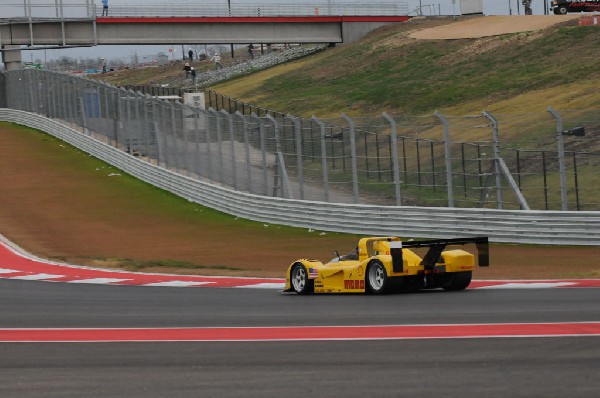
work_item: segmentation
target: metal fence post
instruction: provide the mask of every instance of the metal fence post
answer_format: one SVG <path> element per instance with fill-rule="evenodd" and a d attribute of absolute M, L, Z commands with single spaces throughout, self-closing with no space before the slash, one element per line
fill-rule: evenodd
<path fill-rule="evenodd" d="M 207 161 L 207 177 L 210 181 L 213 179 L 212 172 L 212 157 L 211 138 L 210 134 L 211 128 L 211 123 L 210 119 L 214 113 L 212 106 L 205 111 L 205 115 L 207 119 L 206 123 L 205 136 L 207 149 L 207 153 L 206 157 Z"/>
<path fill-rule="evenodd" d="M 224 178 L 224 167 L 223 158 L 222 137 L 221 112 L 214 111 L 216 126 L 217 142 L 218 154 L 219 176 L 219 180 L 221 183 L 225 183 Z"/>
<path fill-rule="evenodd" d="M 99 130 L 101 130 L 100 135 L 107 139 L 106 140 L 107 143 L 110 136 L 111 136 L 113 127 L 112 123 L 115 123 L 114 119 L 115 113 L 109 105 L 109 96 L 112 96 L 112 90 L 109 91 L 109 87 L 104 84 L 100 85 L 99 93 L 100 97 L 99 100 L 100 117 Z"/>
<path fill-rule="evenodd" d="M 319 126 L 320 130 L 321 154 L 321 162 L 323 179 L 324 193 L 324 200 L 329 203 L 330 200 L 329 185 L 326 154 L 325 130 L 325 126 L 323 122 L 319 120 L 316 116 L 312 116 L 311 120 L 315 122 Z"/>
<path fill-rule="evenodd" d="M 168 103 L 171 110 L 171 130 L 169 135 L 171 138 L 171 150 L 172 168 L 179 173 L 181 171 L 179 167 L 179 157 L 177 153 L 177 103 Z"/>
<path fill-rule="evenodd" d="M 123 98 L 125 100 L 124 115 L 124 123 L 121 124 L 119 133 L 120 135 L 117 139 L 117 146 L 119 142 L 119 140 L 133 153 L 132 141 L 133 135 L 132 136 L 133 131 L 132 112 L 131 106 L 133 91 L 127 89 Z"/>
<path fill-rule="evenodd" d="M 360 203 L 358 176 L 357 157 L 356 150 L 356 145 L 355 126 L 353 120 L 342 112 L 341 117 L 348 123 L 349 129 L 351 153 L 352 182 L 354 202 L 356 204 Z"/>
<path fill-rule="evenodd" d="M 196 175 L 196 179 L 200 180 L 201 176 L 200 159 L 199 126 L 200 111 L 196 108 L 192 108 L 192 114 L 194 126 L 193 125 L 194 133 L 194 172 Z"/>
<path fill-rule="evenodd" d="M 32 75 L 31 70 L 25 70 L 24 73 L 25 80 L 27 80 L 31 82 L 27 85 L 27 88 L 29 92 L 27 96 L 27 105 L 25 109 L 26 111 L 30 112 L 37 113 L 37 110 L 35 108 L 35 88 L 31 81 L 31 75 Z"/>
<path fill-rule="evenodd" d="M 385 111 L 382 115 L 390 124 L 390 134 L 392 150 L 392 164 L 394 180 L 394 187 L 396 203 L 396 206 L 402 206 L 401 201 L 400 180 L 398 159 L 397 140 L 397 126 L 395 120 L 388 115 Z"/>
<path fill-rule="evenodd" d="M 65 121 L 68 120 L 68 112 L 67 105 L 68 93 L 67 78 L 66 76 L 62 76 L 60 87 L 62 87 L 61 88 L 62 110 L 60 118 Z"/>
<path fill-rule="evenodd" d="M 282 181 L 282 196 L 289 199 L 293 198 L 290 188 L 289 180 L 282 151 L 280 139 L 280 124 L 269 114 L 267 114 L 267 118 L 271 120 L 274 126 L 275 142 L 278 161 L 278 165 L 280 173 L 280 177 Z"/>
<path fill-rule="evenodd" d="M 578 179 L 577 166 L 577 157 L 575 152 L 572 153 L 573 159 L 573 164 L 574 180 L 575 188 L 576 200 L 576 204 L 577 212 L 581 210 L 580 206 L 579 189 Z"/>
<path fill-rule="evenodd" d="M 445 157 L 446 173 L 447 187 L 448 203 L 448 207 L 454 207 L 453 182 L 452 164 L 451 149 L 451 144 L 449 134 L 449 125 L 447 119 L 440 113 L 437 111 L 433 114 L 442 122 L 444 131 Z"/>
<path fill-rule="evenodd" d="M 246 175 L 247 173 L 246 180 L 247 178 L 246 185 L 248 193 L 253 193 L 252 186 L 252 180 L 251 157 L 250 150 L 249 135 L 247 117 L 238 111 L 234 114 L 242 121 L 242 128 L 244 140 L 245 153 L 246 159 Z"/>
<path fill-rule="evenodd" d="M 230 133 L 230 148 L 231 152 L 232 172 L 232 178 L 233 180 L 232 185 L 235 190 L 239 189 L 238 188 L 237 179 L 237 162 L 235 154 L 235 134 L 233 116 L 232 114 L 222 110 L 223 116 L 225 118 L 229 121 L 228 122 Z"/>
<path fill-rule="evenodd" d="M 300 199 L 304 201 L 304 188 L 303 165 L 303 153 L 301 123 L 299 119 L 288 114 L 287 118 L 291 120 L 293 124 L 294 128 L 294 132 L 296 155 L 296 163 L 297 169 L 296 173 L 298 179 L 300 195 Z"/>
<path fill-rule="evenodd" d="M 54 118 L 56 113 L 55 112 L 55 96 L 54 77 L 54 73 L 48 71 L 46 80 L 47 88 L 46 86 L 47 106 L 48 112 L 47 116 L 50 118 Z"/>
<path fill-rule="evenodd" d="M 562 118 L 559 113 L 550 106 L 546 109 L 556 121 L 556 137 L 558 148 L 559 165 L 560 179 L 561 203 L 561 207 L 563 211 L 568 211 L 567 198 L 566 178 L 565 157 L 564 151 L 563 128 L 563 123 Z"/>
<path fill-rule="evenodd" d="M 77 99 L 79 99 L 79 105 L 81 109 L 81 118 L 82 132 L 83 134 L 87 134 L 87 129 L 86 114 L 84 105 L 84 101 L 82 96 L 81 96 Z"/>
<path fill-rule="evenodd" d="M 116 115 L 114 122 L 114 136 L 110 140 L 110 144 L 117 147 L 120 139 L 121 133 L 128 124 L 128 92 L 121 88 L 114 90 L 116 100 L 114 106 Z M 114 137 L 114 143 L 111 141 Z"/>
<path fill-rule="evenodd" d="M 151 158 L 152 158 L 150 150 L 151 140 L 150 141 L 149 125 L 146 105 L 150 104 L 147 101 L 147 95 L 138 90 L 138 101 L 136 101 L 138 104 L 136 108 L 136 114 L 141 124 L 141 129 L 144 139 L 144 150 L 145 156 L 142 155 L 142 159 L 145 157 L 147 162 L 151 164 Z"/>
<path fill-rule="evenodd" d="M 263 182 L 264 186 L 263 195 L 265 196 L 269 196 L 268 191 L 268 185 L 267 162 L 267 153 L 265 132 L 265 128 L 262 120 L 257 114 L 253 112 L 251 116 L 258 122 L 259 126 L 259 133 L 261 149 L 262 158 L 263 178 Z"/>
<path fill-rule="evenodd" d="M 492 135 L 494 158 L 494 171 L 495 175 L 498 207 L 498 209 L 503 209 L 503 193 L 501 184 L 501 180 L 499 162 L 500 156 L 499 137 L 499 133 L 498 122 L 496 118 L 488 112 L 484 110 L 483 116 L 489 120 L 491 124 L 492 130 Z"/>

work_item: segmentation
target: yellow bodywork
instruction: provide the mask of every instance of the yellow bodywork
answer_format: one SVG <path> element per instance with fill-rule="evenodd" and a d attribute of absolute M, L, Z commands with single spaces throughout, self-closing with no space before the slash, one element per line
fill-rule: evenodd
<path fill-rule="evenodd" d="M 421 257 L 409 249 L 402 248 L 402 272 L 394 272 L 391 249 L 395 242 L 401 242 L 399 237 L 370 237 L 360 239 L 356 250 L 357 254 L 356 258 L 348 259 L 345 255 L 324 264 L 320 260 L 300 259 L 293 262 L 287 269 L 285 291 L 292 290 L 290 274 L 293 266 L 299 263 L 305 267 L 309 279 L 314 280 L 314 293 L 364 293 L 366 289 L 367 278 L 366 273 L 370 264 L 375 260 L 379 260 L 385 268 L 388 278 L 423 275 L 426 273 Z M 443 251 L 433 270 L 427 272 L 436 273 L 449 273 L 471 271 L 475 268 L 474 254 L 459 249 Z"/>

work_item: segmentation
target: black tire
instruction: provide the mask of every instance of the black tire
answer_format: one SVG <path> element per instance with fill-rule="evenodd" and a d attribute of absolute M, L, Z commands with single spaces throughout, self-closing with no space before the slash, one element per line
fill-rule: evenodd
<path fill-rule="evenodd" d="M 465 272 L 459 272 L 447 273 L 444 278 L 442 285 L 442 288 L 446 291 L 457 291 L 466 289 L 470 283 L 472 278 L 472 271 L 467 271 Z"/>
<path fill-rule="evenodd" d="M 556 9 L 557 11 L 557 15 L 563 15 L 567 14 L 568 11 L 567 6 L 560 6 Z"/>
<path fill-rule="evenodd" d="M 371 294 L 382 294 L 386 293 L 388 289 L 390 284 L 390 280 L 388 276 L 385 268 L 382 263 L 378 260 L 373 260 L 369 265 L 367 269 L 365 281 L 365 287 L 367 292 Z"/>
<path fill-rule="evenodd" d="M 295 263 L 290 272 L 290 283 L 293 290 L 298 294 L 307 294 L 313 292 L 314 288 L 314 280 L 308 278 L 308 273 L 305 267 L 299 263 Z"/>

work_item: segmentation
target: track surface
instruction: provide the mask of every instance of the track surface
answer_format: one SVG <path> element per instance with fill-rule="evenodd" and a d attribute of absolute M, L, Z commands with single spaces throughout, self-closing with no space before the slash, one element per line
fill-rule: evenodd
<path fill-rule="evenodd" d="M 433 291 L 383 296 L 347 295 L 300 296 L 280 293 L 281 279 L 194 277 L 127 273 L 48 263 L 0 245 L 0 397 L 158 397 L 173 396 L 264 397 L 343 396 L 347 397 L 448 396 L 549 396 L 596 397 L 600 384 L 600 280 L 546 281 L 475 281 L 473 289 L 452 293 Z M 212 289 L 206 287 L 251 287 L 255 289 Z"/>
<path fill-rule="evenodd" d="M 360 397 L 369 396 L 429 396 L 442 393 L 446 396 L 596 396 L 600 385 L 600 337 L 510 337 L 445 339 L 330 341 L 200 342 L 0 343 L 0 397 L 136 396 L 153 397 L 176 396 L 281 396 L 298 397 L 307 395 Z M 435 291 L 377 297 L 358 295 L 301 296 L 280 293 L 272 289 L 195 289 L 50 283 L 16 280 L 0 280 L 0 326 L 1 330 L 42 328 L 111 329 L 136 328 L 140 338 L 161 328 L 302 327 L 325 326 L 518 324 L 565 323 L 600 321 L 600 288 L 552 289 L 476 289 L 453 293 Z"/>
<path fill-rule="evenodd" d="M 140 273 L 100 269 L 50 262 L 36 258 L 10 243 L 0 235 L 0 279 L 30 280 L 79 284 L 132 285 L 154 287 L 232 287 L 243 288 L 276 289 L 282 290 L 284 286 L 284 280 L 275 278 L 255 278 L 200 276 Z M 568 287 L 600 287 L 600 279 L 576 279 L 572 280 L 484 280 L 471 282 L 470 288 L 535 288 Z"/>

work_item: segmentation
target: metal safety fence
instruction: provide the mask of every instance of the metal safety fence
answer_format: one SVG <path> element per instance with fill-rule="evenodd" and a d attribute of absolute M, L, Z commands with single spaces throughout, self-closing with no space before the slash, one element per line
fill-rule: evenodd
<path fill-rule="evenodd" d="M 4 73 L 0 79 L 0 102 L 9 108 L 33 112 L 68 124 L 83 134 L 104 142 L 144 161 L 197 180 L 212 182 L 236 191 L 265 196 L 323 202 L 396 206 L 421 206 L 539 210 L 599 210 L 598 187 L 600 179 L 600 111 L 556 111 L 551 108 L 546 112 L 504 115 L 481 114 L 454 117 L 438 114 L 423 116 L 391 116 L 387 114 L 366 118 L 302 118 L 270 112 L 258 113 L 256 109 L 223 107 L 204 109 L 174 101 L 167 101 L 136 91 L 119 88 L 85 78 L 40 70 L 21 70 Z M 501 145 L 502 138 L 511 145 Z M 233 105 L 229 100 L 220 104 Z"/>
<path fill-rule="evenodd" d="M 286 225 L 317 230 L 380 236 L 388 235 L 433 238 L 444 238 L 487 235 L 492 242 L 569 245 L 600 245 L 600 211 L 540 211 L 400 206 L 385 206 L 316 202 L 262 196 L 234 190 L 185 176 L 150 163 L 65 125 L 64 121 L 54 120 L 32 112 L 3 108 L 0 111 L 0 119 L 41 130 L 132 175 L 141 180 L 191 201 L 235 216 L 266 223 Z"/>

